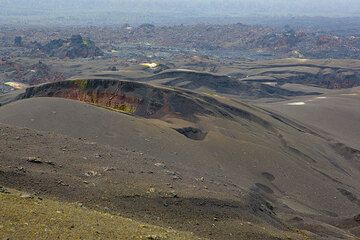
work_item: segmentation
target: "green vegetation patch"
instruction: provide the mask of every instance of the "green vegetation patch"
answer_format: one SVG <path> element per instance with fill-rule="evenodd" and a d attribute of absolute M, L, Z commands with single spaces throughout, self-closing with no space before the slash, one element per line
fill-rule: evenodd
<path fill-rule="evenodd" d="M 176 231 L 146 224 L 142 224 L 133 220 L 109 214 L 83 208 L 74 204 L 63 203 L 52 200 L 42 200 L 17 193 L 6 193 L 2 192 L 0 195 L 0 239 L 100 239 L 160 239 L 185 240 L 200 239 L 189 233 Z"/>

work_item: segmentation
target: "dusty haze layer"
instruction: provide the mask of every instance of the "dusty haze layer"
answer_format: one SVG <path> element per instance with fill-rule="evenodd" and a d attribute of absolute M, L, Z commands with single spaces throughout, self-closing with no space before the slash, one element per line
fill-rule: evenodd
<path fill-rule="evenodd" d="M 124 22 L 135 23 L 150 22 L 162 24 L 169 23 L 184 22 L 184 19 L 209 18 L 232 18 L 262 16 L 260 17 L 269 16 L 281 17 L 288 16 L 313 16 L 336 17 L 355 17 L 360 15 L 360 3 L 355 0 L 346 0 L 342 1 L 332 0 L 327 1 L 321 0 L 315 1 L 303 0 L 297 1 L 275 0 L 268 1 L 258 0 L 253 1 L 247 0 L 199 0 L 191 1 L 187 0 L 181 1 L 177 0 L 173 1 L 158 0 L 148 1 L 143 0 L 137 1 L 123 0 L 119 1 L 109 0 L 101 0 L 89 1 L 81 0 L 71 1 L 67 0 L 63 1 L 53 1 L 17 0 L 13 1 L 5 0 L 0 2 L 0 19 L 5 23 L 41 24 L 43 20 L 47 20 L 47 23 L 62 24 L 95 24 L 99 22 L 106 23 L 119 23 Z"/>

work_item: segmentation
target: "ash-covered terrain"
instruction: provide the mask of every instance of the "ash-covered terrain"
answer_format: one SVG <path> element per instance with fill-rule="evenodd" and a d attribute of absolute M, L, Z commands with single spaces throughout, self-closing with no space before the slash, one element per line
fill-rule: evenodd
<path fill-rule="evenodd" d="M 353 31 L 337 33 L 305 27 L 294 29 L 241 24 L 157 26 L 150 24 L 132 26 L 128 24 L 115 27 L 63 27 L 59 28 L 0 26 L 0 237 L 6 239 L 274 239 L 358 239 L 360 235 L 360 81 L 359 38 Z"/>

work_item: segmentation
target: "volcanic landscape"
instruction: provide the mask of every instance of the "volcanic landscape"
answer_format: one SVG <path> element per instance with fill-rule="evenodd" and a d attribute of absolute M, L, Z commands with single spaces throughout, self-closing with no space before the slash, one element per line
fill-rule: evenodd
<path fill-rule="evenodd" d="M 4 56 L 0 62 L 0 239 L 261 239 L 359 239 L 360 232 L 360 61 L 336 55 L 331 60 L 313 52 L 307 56 L 287 56 L 290 51 L 272 58 L 253 59 L 216 57 L 193 51 L 174 52 L 170 49 L 151 48 L 147 44 L 143 51 L 153 52 L 155 57 L 129 55 L 120 57 L 117 52 L 122 50 L 99 40 L 93 41 L 78 34 L 68 38 L 64 32 L 60 40 L 52 39 L 43 43 L 25 40 L 34 38 L 30 30 L 16 29 L 17 33 L 24 35 L 24 43 L 13 45 L 11 36 L 2 40 L 1 51 Z M 173 29 L 141 25 L 132 35 L 137 41 L 148 31 L 152 34 Z M 231 27 L 249 31 L 251 26 L 231 25 Z M 1 34 L 8 36 L 9 28 L 3 28 Z M 181 31 L 190 31 L 188 26 Z M 161 41 L 161 35 L 154 40 Z"/>

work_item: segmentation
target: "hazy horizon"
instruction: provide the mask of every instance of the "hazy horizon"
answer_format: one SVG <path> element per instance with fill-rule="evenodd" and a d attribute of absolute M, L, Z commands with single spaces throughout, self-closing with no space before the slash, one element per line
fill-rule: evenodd
<path fill-rule="evenodd" d="M 207 18 L 226 18 L 259 17 L 309 16 L 338 17 L 355 17 L 360 16 L 360 2 L 357 0 L 319 0 L 315 1 L 307 0 L 200 0 L 175 0 L 171 1 L 165 0 L 139 0 L 135 1 L 131 0 L 65 0 L 61 1 L 49 0 L 0 0 L 0 20 L 4 23 L 44 24 L 44 20 L 50 23 L 62 22 L 63 23 L 74 23 L 83 24 L 100 22 L 107 23 L 116 23 L 125 22 L 132 23 L 149 22 L 166 24 L 168 21 L 173 23 L 182 19 Z"/>

